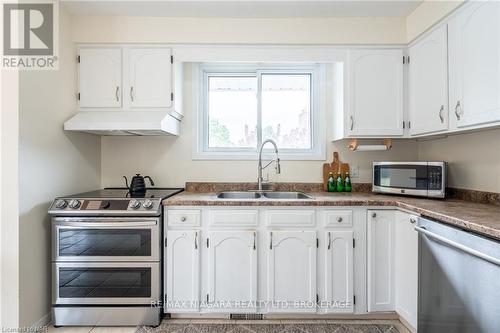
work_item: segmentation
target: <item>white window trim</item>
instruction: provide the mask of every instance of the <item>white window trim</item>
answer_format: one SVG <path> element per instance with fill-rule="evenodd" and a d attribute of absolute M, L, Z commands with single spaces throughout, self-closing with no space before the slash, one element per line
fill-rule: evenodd
<path fill-rule="evenodd" d="M 311 73 L 313 78 L 311 96 L 312 100 L 311 135 L 312 148 L 303 150 L 293 149 L 279 149 L 279 155 L 281 160 L 326 160 L 326 131 L 325 127 L 326 121 L 325 117 L 326 101 L 326 64 L 320 64 L 231 64 L 197 63 L 192 65 L 192 73 L 193 119 L 193 141 L 192 160 L 258 160 L 258 148 L 224 148 L 218 149 L 208 148 L 207 125 L 208 113 L 206 99 L 205 83 L 209 73 L 218 73 L 222 72 L 237 75 L 258 71 L 260 73 L 287 73 L 300 72 Z M 268 146 L 264 151 L 265 158 L 270 158 L 273 152 Z"/>

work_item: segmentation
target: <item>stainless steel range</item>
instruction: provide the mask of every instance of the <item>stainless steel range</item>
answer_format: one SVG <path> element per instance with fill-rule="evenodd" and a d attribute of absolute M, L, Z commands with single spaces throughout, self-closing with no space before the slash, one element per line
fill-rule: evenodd
<path fill-rule="evenodd" d="M 55 326 L 76 325 L 159 325 L 161 317 L 162 286 L 161 282 L 162 232 L 162 200 L 182 191 L 182 189 L 148 189 L 144 195 L 131 197 L 127 189 L 111 188 L 56 198 L 49 208 L 49 213 L 52 217 L 52 318 Z"/>

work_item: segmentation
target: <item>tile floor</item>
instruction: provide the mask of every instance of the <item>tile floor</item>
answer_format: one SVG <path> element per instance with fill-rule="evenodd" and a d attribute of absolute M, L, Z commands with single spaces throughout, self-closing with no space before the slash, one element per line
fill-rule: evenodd
<path fill-rule="evenodd" d="M 177 320 L 164 320 L 159 327 L 154 328 L 150 327 L 62 327 L 58 328 L 50 327 L 47 333 L 162 333 L 410 333 L 398 320 L 279 320 L 247 321 L 187 320 L 175 319 Z"/>

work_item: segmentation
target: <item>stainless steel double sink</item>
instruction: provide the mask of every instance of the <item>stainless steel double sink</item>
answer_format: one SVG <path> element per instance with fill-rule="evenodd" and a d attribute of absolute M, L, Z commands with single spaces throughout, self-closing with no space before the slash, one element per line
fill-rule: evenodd
<path fill-rule="evenodd" d="M 313 199 L 312 197 L 304 193 L 300 192 L 277 192 L 279 191 L 273 192 L 261 192 L 229 191 L 227 192 L 222 192 L 217 195 L 217 199 L 259 199 L 263 198 L 272 199 L 297 199 L 302 200 Z"/>

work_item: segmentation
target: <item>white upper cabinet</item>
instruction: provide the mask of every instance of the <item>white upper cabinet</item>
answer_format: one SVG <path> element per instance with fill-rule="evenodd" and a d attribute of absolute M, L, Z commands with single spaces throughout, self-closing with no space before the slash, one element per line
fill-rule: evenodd
<path fill-rule="evenodd" d="M 191 312 L 199 310 L 200 266 L 200 256 L 199 231 L 166 231 L 166 255 L 164 277 L 165 275 L 165 287 L 166 301 L 165 308 L 167 312 Z"/>
<path fill-rule="evenodd" d="M 403 136 L 404 132 L 403 126 L 403 51 L 399 49 L 362 49 L 349 51 L 348 70 L 348 110 L 344 119 L 347 133 L 349 137 L 392 137 Z"/>
<path fill-rule="evenodd" d="M 173 98 L 172 93 L 172 74 L 171 49 L 163 48 L 131 48 L 129 51 L 129 77 L 127 89 L 131 107 L 152 108 L 167 108 L 171 107 Z"/>
<path fill-rule="evenodd" d="M 328 305 L 326 311 L 330 313 L 353 313 L 354 309 L 353 294 L 353 230 L 345 231 L 330 231 L 326 232 L 326 240 L 324 248 L 325 254 L 325 284 L 323 300 Z"/>
<path fill-rule="evenodd" d="M 268 279 L 267 283 L 268 291 L 268 300 L 272 303 L 269 306 L 269 312 L 316 312 L 316 251 L 317 242 L 316 231 L 273 231 L 269 233 L 268 260 Z M 293 306 L 297 302 L 302 302 L 303 306 Z"/>
<path fill-rule="evenodd" d="M 481 126 L 487 126 L 500 121 L 500 36 L 500 3 L 496 1 L 479 1 L 468 4 L 453 17 L 449 24 L 450 86 L 451 129 L 457 129 Z"/>
<path fill-rule="evenodd" d="M 447 24 L 438 28 L 409 48 L 410 63 L 409 64 L 409 95 L 410 135 L 420 135 L 433 133 L 447 130 L 448 126 L 448 65 L 447 42 Z"/>
<path fill-rule="evenodd" d="M 87 108 L 95 108 L 99 107 L 106 108 L 120 108 L 122 105 L 122 52 L 121 48 L 81 48 L 79 54 L 79 91 L 80 107 Z"/>
<path fill-rule="evenodd" d="M 240 312 L 256 312 L 255 306 L 257 299 L 257 235 L 256 231 L 211 231 L 207 242 L 209 254 L 208 267 L 208 275 L 209 283 L 207 301 L 214 304 L 212 310 L 219 310 L 223 312 L 229 311 L 233 313 Z M 237 302 L 241 302 L 244 306 L 237 306 Z M 222 307 L 218 309 L 218 304 Z"/>

